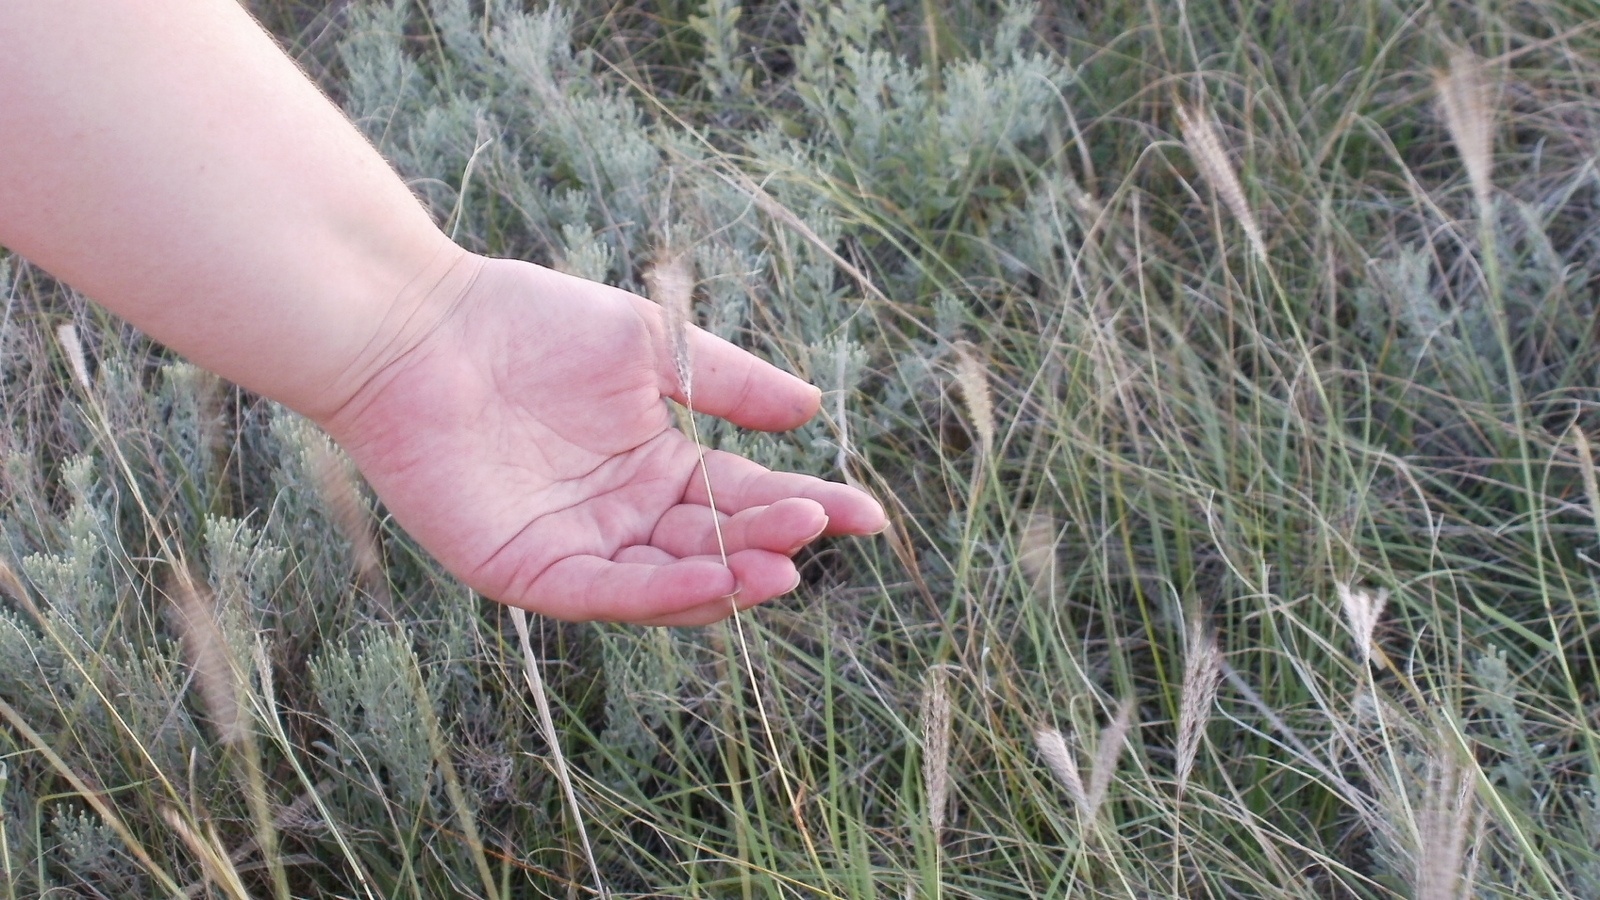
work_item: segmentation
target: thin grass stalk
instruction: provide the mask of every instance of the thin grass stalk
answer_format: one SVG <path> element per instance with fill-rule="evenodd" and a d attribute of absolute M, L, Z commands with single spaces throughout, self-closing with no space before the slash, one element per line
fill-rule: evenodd
<path fill-rule="evenodd" d="M 7 701 L 0 697 L 0 716 L 22 737 L 23 741 L 34 748 L 40 755 L 95 811 L 106 825 L 113 830 L 129 852 L 170 896 L 178 900 L 188 900 L 181 886 L 154 860 L 117 813 L 115 807 L 97 790 L 93 788 L 58 755 L 51 747 Z"/>
<path fill-rule="evenodd" d="M 0 557 L 0 595 L 9 596 L 26 610 L 34 619 L 41 619 L 42 615 L 21 578 L 5 558 Z"/>
<path fill-rule="evenodd" d="M 211 715 L 217 738 L 225 751 L 237 754 L 244 766 L 246 800 L 255 821 L 255 842 L 279 900 L 289 900 L 290 890 L 286 872 L 279 854 L 279 844 L 254 729 L 243 701 L 247 682 L 238 660 L 234 659 L 216 617 L 215 601 L 209 590 L 201 589 L 187 572 L 179 575 L 169 591 L 184 646 L 195 673 L 195 681 Z"/>
<path fill-rule="evenodd" d="M 284 761 L 292 768 L 298 781 L 307 788 L 306 797 L 329 827 L 329 832 L 339 848 L 342 860 L 349 867 L 366 900 L 379 900 L 372 879 L 354 848 L 336 824 L 336 818 L 328 807 L 317 784 L 308 774 L 300 762 L 298 749 L 282 726 L 277 704 L 277 696 L 271 663 L 264 639 L 258 636 L 253 649 L 255 668 L 261 681 L 259 693 L 250 698 L 261 705 L 256 712 L 256 720 L 263 724 L 282 751 Z"/>
<path fill-rule="evenodd" d="M 706 494 L 720 558 L 725 567 L 728 563 L 728 552 L 706 460 L 706 452 L 693 406 L 693 363 L 689 330 L 694 326 L 692 296 L 694 277 L 687 252 L 668 250 L 659 255 L 657 263 L 644 274 L 653 299 L 663 310 L 673 364 L 686 402 L 690 436 L 696 448 L 699 472 Z M 736 594 L 729 597 L 732 621 L 764 734 L 772 754 L 772 761 L 811 860 L 820 872 L 824 866 L 805 824 L 801 804 L 783 761 L 781 751 L 772 727 L 760 681 L 757 677 L 753 655 Z"/>
<path fill-rule="evenodd" d="M 7 829 L 0 825 L 0 872 L 5 880 L 5 900 L 16 900 L 16 877 L 11 865 L 11 850 Z M 0 796 L 4 796 L 9 785 L 9 765 L 0 761 Z"/>
<path fill-rule="evenodd" d="M 408 673 L 411 689 L 422 717 L 434 761 L 443 776 L 445 790 L 454 814 L 459 821 L 463 837 L 483 884 L 485 896 L 490 900 L 499 900 L 499 893 L 477 825 L 476 816 L 467 800 L 451 757 L 450 751 L 416 660 L 412 654 Z"/>
<path fill-rule="evenodd" d="M 241 878 L 229 853 L 221 846 L 220 837 L 213 827 L 208 827 L 206 836 L 201 836 L 175 807 L 164 805 L 160 809 L 160 815 L 200 864 L 205 879 L 200 885 L 203 890 L 205 883 L 216 884 L 226 896 L 235 900 L 252 900 Z"/>
<path fill-rule="evenodd" d="M 567 763 L 551 713 L 544 684 L 531 644 L 526 611 L 513 606 L 511 614 L 524 662 L 523 671 L 533 696 L 541 730 L 550 749 L 552 766 L 560 784 L 598 894 L 603 900 L 611 896 L 595 857 Z"/>

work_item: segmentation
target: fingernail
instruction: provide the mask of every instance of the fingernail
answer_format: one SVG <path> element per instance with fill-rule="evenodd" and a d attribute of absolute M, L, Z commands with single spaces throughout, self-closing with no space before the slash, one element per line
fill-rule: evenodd
<path fill-rule="evenodd" d="M 786 594 L 794 591 L 799 587 L 802 579 L 798 570 L 796 570 L 791 585 L 780 593 Z"/>

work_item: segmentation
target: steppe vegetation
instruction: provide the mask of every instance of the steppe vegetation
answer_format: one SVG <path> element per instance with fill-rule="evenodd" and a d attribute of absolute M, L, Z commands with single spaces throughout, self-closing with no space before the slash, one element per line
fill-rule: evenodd
<path fill-rule="evenodd" d="M 704 442 L 869 488 L 892 508 L 890 532 L 808 552 L 798 593 L 717 628 L 669 630 L 534 622 L 525 642 L 507 610 L 466 593 L 390 523 L 335 448 L 305 422 L 175 359 L 20 258 L 0 261 L 0 897 L 901 897 L 1600 898 L 1600 497 L 1593 450 L 1600 421 L 1600 28 L 1592 0 L 913 2 L 581 4 L 521 10 L 505 3 L 257 0 L 255 11 L 379 145 L 463 245 L 639 289 L 660 246 L 693 246 L 698 321 L 822 385 L 825 413 L 796 434 L 754 436 L 702 419 Z M 539 673 L 565 763 L 558 766 L 526 675 Z"/>

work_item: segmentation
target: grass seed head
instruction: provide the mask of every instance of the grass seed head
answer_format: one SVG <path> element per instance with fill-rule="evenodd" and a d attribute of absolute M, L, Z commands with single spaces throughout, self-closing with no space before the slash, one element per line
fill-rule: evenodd
<path fill-rule="evenodd" d="M 1176 774 L 1180 796 L 1186 789 L 1210 712 L 1215 701 L 1221 677 L 1220 655 L 1215 635 L 1208 630 L 1198 616 L 1191 621 L 1188 634 L 1178 733 Z"/>
<path fill-rule="evenodd" d="M 1085 796 L 1085 817 L 1093 820 L 1104 802 L 1115 773 L 1122 752 L 1134 723 L 1134 705 L 1132 700 L 1127 700 L 1121 705 L 1115 718 L 1100 734 L 1095 754 L 1094 767 L 1089 780 Z"/>
<path fill-rule="evenodd" d="M 1582 428 L 1575 425 L 1572 429 L 1576 445 L 1579 473 L 1590 509 L 1590 514 L 1596 525 L 1597 533 L 1600 533 L 1600 479 L 1597 479 L 1595 461 L 1591 446 Z"/>
<path fill-rule="evenodd" d="M 325 441 L 312 441 L 308 448 L 319 494 L 335 525 L 351 545 L 357 574 L 385 618 L 392 621 L 394 617 L 393 602 L 383 567 L 381 553 L 365 506 L 360 497 L 355 477 L 332 445 Z"/>
<path fill-rule="evenodd" d="M 195 681 L 216 729 L 218 741 L 226 745 L 235 744 L 245 737 L 239 683 L 225 638 L 218 623 L 211 593 L 186 572 L 181 572 L 174 577 L 169 593 L 174 605 L 174 616 L 187 657 L 195 672 Z"/>
<path fill-rule="evenodd" d="M 954 346 L 956 357 L 956 375 L 973 427 L 977 434 L 983 454 L 986 458 L 992 454 L 996 433 L 995 415 L 987 367 L 980 356 L 980 352 L 976 346 L 966 341 L 957 341 Z"/>
<path fill-rule="evenodd" d="M 1414 896 L 1419 900 L 1464 900 L 1472 895 L 1472 859 L 1476 854 L 1469 854 L 1469 844 L 1475 844 L 1480 834 L 1481 818 L 1476 800 L 1474 776 L 1470 768 L 1457 764 L 1444 750 L 1441 756 L 1429 760 L 1424 796 L 1417 823 L 1417 845 Z"/>
<path fill-rule="evenodd" d="M 929 825 L 937 842 L 942 833 L 948 806 L 949 770 L 952 712 L 945 669 L 939 665 L 928 669 L 922 700 L 921 719 L 923 742 L 923 775 L 927 796 Z"/>
<path fill-rule="evenodd" d="M 1449 69 L 1435 75 L 1435 84 L 1441 116 L 1466 169 L 1481 215 L 1487 216 L 1491 201 L 1494 118 L 1489 86 L 1483 74 L 1481 62 L 1471 51 L 1463 48 L 1452 53 Z"/>
<path fill-rule="evenodd" d="M 85 354 L 75 324 L 68 323 L 58 326 L 57 331 L 58 340 L 66 355 L 74 377 L 83 389 L 89 390 L 91 383 Z"/>
<path fill-rule="evenodd" d="M 1187 107 L 1179 106 L 1177 112 L 1185 146 L 1203 176 L 1243 228 L 1250 247 L 1257 257 L 1264 260 L 1267 256 L 1263 233 L 1255 214 L 1248 202 L 1240 180 L 1225 152 L 1213 118 L 1201 106 Z"/>
<path fill-rule="evenodd" d="M 1047 766 L 1066 790 L 1073 801 L 1081 810 L 1087 807 L 1087 795 L 1075 753 L 1061 732 L 1055 729 L 1043 728 L 1035 733 L 1035 742 L 1042 758 Z"/>
<path fill-rule="evenodd" d="M 1046 600 L 1055 595 L 1056 555 L 1058 528 L 1055 517 L 1047 511 L 1035 510 L 1029 514 L 1017 538 L 1017 562 L 1035 597 Z"/>
<path fill-rule="evenodd" d="M 643 276 L 650 296 L 663 310 L 675 371 L 685 394 L 691 394 L 692 371 L 689 348 L 689 328 L 693 321 L 692 295 L 695 281 L 690 254 L 681 250 L 663 250 Z"/>
<path fill-rule="evenodd" d="M 1338 582 L 1336 587 L 1350 630 L 1357 644 L 1358 653 L 1364 664 L 1372 661 L 1373 637 L 1376 626 L 1386 605 L 1389 594 L 1388 589 L 1379 589 L 1375 594 L 1364 589 L 1354 588 L 1346 582 Z"/>

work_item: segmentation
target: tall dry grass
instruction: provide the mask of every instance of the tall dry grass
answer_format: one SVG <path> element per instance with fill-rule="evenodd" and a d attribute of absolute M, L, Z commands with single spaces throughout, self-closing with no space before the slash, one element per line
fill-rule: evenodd
<path fill-rule="evenodd" d="M 677 337 L 693 322 L 819 382 L 828 414 L 791 436 L 747 435 L 705 418 L 685 418 L 703 445 L 868 486 L 892 512 L 889 533 L 807 552 L 797 595 L 713 629 L 654 630 L 517 621 L 466 594 L 385 518 L 320 434 L 254 397 L 215 388 L 23 261 L 6 259 L 0 359 L 0 763 L 0 896 L 853 896 L 1600 897 L 1593 577 L 1600 503 L 1590 446 L 1596 407 L 1595 157 L 1600 37 L 1584 4 L 1265 4 L 1244 15 L 1226 4 L 843 3 L 800 10 L 716 2 L 526 12 L 441 1 L 422 5 L 257 3 L 467 247 L 546 262 L 665 299 Z"/>

